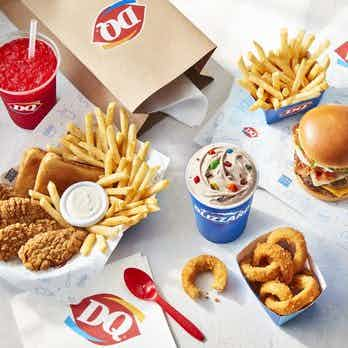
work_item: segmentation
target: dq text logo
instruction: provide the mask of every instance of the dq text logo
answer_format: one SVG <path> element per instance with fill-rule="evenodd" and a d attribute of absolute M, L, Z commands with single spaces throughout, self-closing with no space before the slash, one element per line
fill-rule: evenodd
<path fill-rule="evenodd" d="M 280 116 L 283 117 L 287 117 L 302 111 L 304 111 L 308 108 L 313 104 L 313 101 L 311 100 L 301 104 L 290 107 L 284 111 L 280 113 Z"/>
<path fill-rule="evenodd" d="M 76 333 L 94 344 L 103 346 L 116 344 L 140 335 L 137 321 L 142 322 L 145 317 L 143 313 L 134 306 L 117 296 L 110 294 L 97 294 L 83 299 L 79 304 L 70 306 L 73 318 L 69 316 L 64 323 Z"/>
<path fill-rule="evenodd" d="M 135 4 L 137 0 L 121 0 L 103 9 L 97 17 L 95 23 L 93 31 L 93 43 L 100 44 L 104 48 L 111 48 L 126 42 L 130 40 L 140 33 L 143 26 L 145 13 L 145 5 Z"/>
<path fill-rule="evenodd" d="M 256 129 L 253 127 L 244 127 L 242 130 L 242 131 L 246 136 L 250 138 L 254 138 L 258 137 L 258 133 Z"/>
<path fill-rule="evenodd" d="M 42 104 L 40 101 L 35 101 L 37 102 L 23 103 L 7 103 L 8 108 L 17 113 L 24 114 L 22 115 L 27 115 L 31 114 L 35 112 L 39 109 Z"/>
<path fill-rule="evenodd" d="M 210 221 L 212 221 L 218 223 L 229 223 L 238 220 L 249 212 L 251 206 L 250 204 L 244 209 L 242 209 L 237 211 L 225 213 L 219 213 L 208 211 L 195 205 L 194 208 L 196 212 L 204 218 Z"/>

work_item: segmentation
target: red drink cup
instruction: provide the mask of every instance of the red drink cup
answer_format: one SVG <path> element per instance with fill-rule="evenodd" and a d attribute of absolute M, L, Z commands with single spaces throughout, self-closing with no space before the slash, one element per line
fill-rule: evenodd
<path fill-rule="evenodd" d="M 16 32 L 8 35 L 0 40 L 0 95 L 6 107 L 11 118 L 19 127 L 27 129 L 34 129 L 47 114 L 56 103 L 56 75 L 59 67 L 60 59 L 60 55 L 57 47 L 52 40 L 41 34 L 37 34 L 35 55 L 32 59 L 28 59 L 29 33 Z"/>

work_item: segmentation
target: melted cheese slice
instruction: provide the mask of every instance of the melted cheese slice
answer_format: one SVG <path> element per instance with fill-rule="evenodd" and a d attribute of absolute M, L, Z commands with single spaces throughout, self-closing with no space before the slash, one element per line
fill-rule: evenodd
<path fill-rule="evenodd" d="M 334 188 L 331 186 L 330 186 L 325 185 L 321 187 L 323 188 L 331 193 L 337 197 L 341 198 L 342 197 L 346 195 L 348 195 L 348 187 L 342 188 Z"/>

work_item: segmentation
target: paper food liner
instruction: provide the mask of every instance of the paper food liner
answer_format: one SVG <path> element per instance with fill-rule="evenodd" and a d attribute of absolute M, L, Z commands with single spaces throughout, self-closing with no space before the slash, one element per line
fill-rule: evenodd
<path fill-rule="evenodd" d="M 316 303 L 323 294 L 327 288 L 327 284 L 319 268 L 309 253 L 305 265 L 306 268 L 311 271 L 312 275 L 315 276 L 319 283 L 321 290 L 320 294 L 314 301 L 298 311 L 290 314 L 281 316 L 276 313 L 272 311 L 267 307 L 264 304 L 260 299 L 258 294 L 246 278 L 243 273 L 241 269 L 240 264 L 243 260 L 251 256 L 257 245 L 258 244 L 266 241 L 268 237 L 271 232 L 266 233 L 261 235 L 251 242 L 237 254 L 236 258 L 241 275 L 251 291 L 255 296 L 258 302 L 277 324 L 281 325 L 288 321 L 309 308 L 315 303 Z M 274 230 L 278 228 L 284 226 L 280 226 L 273 229 Z"/>
<path fill-rule="evenodd" d="M 80 285 L 102 269 L 122 238 L 123 234 L 128 228 L 120 228 L 120 232 L 118 236 L 113 239 L 109 239 L 107 243 L 109 248 L 106 254 L 94 247 L 89 256 L 76 255 L 63 266 L 59 268 L 51 268 L 45 271 L 33 272 L 25 268 L 19 259 L 7 262 L 0 261 L 0 277 L 17 288 L 48 296 L 59 296 L 59 294 Z M 161 166 L 154 181 L 158 181 L 163 178 L 165 172 L 169 164 L 169 158 L 154 149 L 150 149 L 148 157 L 148 162 L 150 166 Z M 0 176 L 0 183 L 9 184 L 13 185 L 18 169 L 14 166 Z M 138 142 L 139 147 L 142 142 Z"/>

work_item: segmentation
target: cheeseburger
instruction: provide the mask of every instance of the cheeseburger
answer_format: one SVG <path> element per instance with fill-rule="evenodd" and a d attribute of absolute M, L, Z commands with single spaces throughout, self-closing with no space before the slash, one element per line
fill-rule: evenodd
<path fill-rule="evenodd" d="M 299 123 L 293 128 L 293 138 L 295 145 L 295 174 L 304 189 L 316 198 L 327 201 L 336 201 L 348 199 L 348 105 L 323 105 L 313 109 L 306 113 Z"/>

